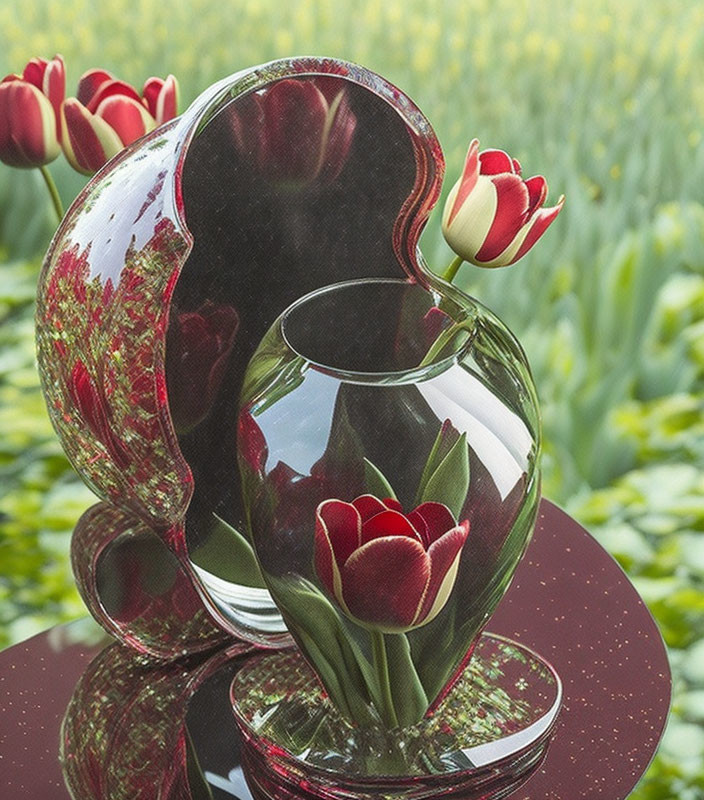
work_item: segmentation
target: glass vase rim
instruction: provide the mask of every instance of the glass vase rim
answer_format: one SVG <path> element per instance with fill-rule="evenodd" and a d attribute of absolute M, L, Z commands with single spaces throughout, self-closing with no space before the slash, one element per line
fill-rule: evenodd
<path fill-rule="evenodd" d="M 402 286 L 417 286 L 419 290 L 444 299 L 461 309 L 461 314 L 452 318 L 454 322 L 463 322 L 467 320 L 476 320 L 477 310 L 474 301 L 468 295 L 463 295 L 464 305 L 455 298 L 435 288 L 408 277 L 362 277 L 329 284 L 306 293 L 289 305 L 280 315 L 275 324 L 284 343 L 291 353 L 304 361 L 307 367 L 347 383 L 354 383 L 388 385 L 398 385 L 423 381 L 443 373 L 462 358 L 473 345 L 476 329 L 471 330 L 467 339 L 458 346 L 448 355 L 432 361 L 425 365 L 395 370 L 357 370 L 341 368 L 312 359 L 293 344 L 286 332 L 286 323 L 292 312 L 309 302 L 324 294 L 351 287 L 374 284 L 390 284 Z"/>

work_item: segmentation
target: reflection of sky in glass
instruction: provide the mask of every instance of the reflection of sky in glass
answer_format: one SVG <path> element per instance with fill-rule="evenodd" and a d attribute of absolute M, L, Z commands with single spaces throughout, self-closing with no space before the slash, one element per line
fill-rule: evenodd
<path fill-rule="evenodd" d="M 285 398 L 258 415 L 254 408 L 254 416 L 270 448 L 265 469 L 269 472 L 280 460 L 302 475 L 309 475 L 312 467 L 322 456 L 327 446 L 334 414 L 334 409 L 340 384 L 336 379 L 315 370 L 308 369 L 303 385 L 296 388 Z"/>
<path fill-rule="evenodd" d="M 153 235 L 155 227 L 164 216 L 175 221 L 176 215 L 170 185 L 166 179 L 176 159 L 174 140 L 166 143 L 167 133 L 164 138 L 158 139 L 136 157 L 122 162 L 115 167 L 112 175 L 93 187 L 87 202 L 91 206 L 90 213 L 83 214 L 67 238 L 66 249 L 77 243 L 81 254 L 89 247 L 90 278 L 98 276 L 104 285 L 109 277 L 116 288 L 130 250 L 140 251 Z"/>
<path fill-rule="evenodd" d="M 528 468 L 528 458 L 533 446 L 533 441 L 529 431 L 521 419 L 488 390 L 480 381 L 456 364 L 432 380 L 418 383 L 418 390 L 440 420 L 450 419 L 460 433 L 466 432 L 469 444 L 493 477 L 502 499 L 506 497 Z"/>

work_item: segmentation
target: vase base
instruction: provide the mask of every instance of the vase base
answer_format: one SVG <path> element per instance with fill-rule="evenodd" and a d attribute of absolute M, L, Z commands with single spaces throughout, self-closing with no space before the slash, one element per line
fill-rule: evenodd
<path fill-rule="evenodd" d="M 232 708 L 243 738 L 242 764 L 255 800 L 381 800 L 420 800 L 437 797 L 494 800 L 507 796 L 521 785 L 542 762 L 562 700 L 561 680 L 552 667 L 539 656 L 518 643 L 487 632 L 480 637 L 469 664 L 438 707 L 417 725 L 402 729 L 363 728 L 350 726 L 328 701 L 313 672 L 297 649 L 255 657 L 236 674 L 231 687 Z"/>

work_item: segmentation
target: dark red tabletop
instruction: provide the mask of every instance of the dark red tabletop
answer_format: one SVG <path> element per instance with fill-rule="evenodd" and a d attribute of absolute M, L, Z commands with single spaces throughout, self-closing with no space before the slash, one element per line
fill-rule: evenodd
<path fill-rule="evenodd" d="M 65 785 L 68 780 L 75 799 L 116 800 L 123 798 L 200 798 L 198 783 L 204 777 L 215 800 L 234 797 L 250 800 L 239 765 L 239 742 L 227 695 L 230 679 L 242 660 L 236 649 L 152 669 L 136 662 L 132 653 L 100 636 L 92 623 L 81 621 L 53 629 L 0 653 L 0 797 L 63 800 L 72 796 Z M 545 763 L 510 800 L 572 800 L 598 798 L 623 800 L 651 762 L 669 710 L 671 678 L 664 645 L 654 621 L 619 566 L 579 524 L 549 502 L 543 501 L 535 535 L 508 591 L 488 628 L 527 644 L 553 663 L 564 681 L 565 700 Z M 64 767 L 59 757 L 62 736 Z"/>

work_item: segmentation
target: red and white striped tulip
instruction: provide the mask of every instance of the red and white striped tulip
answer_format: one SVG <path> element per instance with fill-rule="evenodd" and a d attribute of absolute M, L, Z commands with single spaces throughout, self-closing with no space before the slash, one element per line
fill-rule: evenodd
<path fill-rule="evenodd" d="M 22 75 L 10 74 L 0 82 L 0 161 L 10 166 L 24 168 L 41 167 L 53 161 L 60 152 L 60 109 L 65 93 L 65 67 L 61 55 L 56 55 L 52 60 L 34 58 L 27 63 Z"/>
<path fill-rule="evenodd" d="M 95 172 L 120 151 L 158 125 L 174 117 L 177 112 L 178 86 L 175 78 L 171 75 L 165 80 L 158 78 L 147 79 L 141 96 L 130 84 L 114 78 L 108 71 L 94 69 L 84 74 L 80 80 L 76 97 L 66 99 L 61 107 L 65 134 L 62 143 L 67 160 L 78 171 L 89 175 Z"/>
<path fill-rule="evenodd" d="M 463 259 L 481 267 L 500 267 L 513 264 L 530 250 L 560 212 L 564 202 L 562 195 L 554 207 L 543 208 L 548 189 L 545 178 L 539 175 L 523 180 L 520 163 L 501 150 L 491 149 L 479 153 L 479 141 L 475 138 L 470 145 L 462 175 L 449 194 L 445 205 L 442 222 L 443 233 L 450 247 Z"/>
<path fill-rule="evenodd" d="M 360 496 L 350 503 L 335 499 L 326 500 L 317 507 L 314 547 L 314 565 L 320 581 L 346 614 L 365 628 L 388 633 L 406 632 L 431 622 L 444 607 L 453 589 L 463 548 L 469 533 L 469 521 L 457 523 L 446 505 L 436 502 L 425 502 L 408 514 L 404 514 L 397 500 L 390 498 L 382 500 L 370 494 Z"/>

